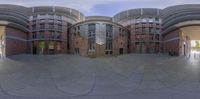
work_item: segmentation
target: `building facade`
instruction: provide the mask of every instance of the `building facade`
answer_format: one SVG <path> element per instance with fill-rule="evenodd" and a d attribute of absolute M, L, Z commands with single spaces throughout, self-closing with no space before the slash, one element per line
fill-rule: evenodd
<path fill-rule="evenodd" d="M 161 9 L 146 8 L 143 8 L 139 9 L 133 9 L 124 11 L 117 14 L 113 17 L 113 21 L 118 23 L 121 24 L 129 29 L 130 33 L 130 41 L 129 39 L 130 46 L 129 51 L 135 53 L 157 53 L 160 51 L 161 33 L 161 14 L 160 16 Z"/>
<path fill-rule="evenodd" d="M 128 39 L 128 29 L 121 25 L 116 23 L 112 22 L 112 18 L 108 17 L 98 16 L 89 16 L 91 17 L 86 17 L 85 21 L 78 23 L 72 26 L 70 32 L 71 36 L 70 37 L 71 43 L 70 41 L 71 47 L 71 53 L 78 54 L 85 56 L 90 56 L 92 57 L 110 55 L 115 55 L 127 53 Z"/>
<path fill-rule="evenodd" d="M 27 37 L 30 30 L 29 29 L 28 11 L 28 10 L 26 7 L 13 5 L 0 5 L 0 55 L 3 56 L 7 56 L 19 54 L 23 53 L 27 53 L 28 49 L 27 48 Z"/>
<path fill-rule="evenodd" d="M 200 5 L 196 4 L 180 5 L 168 7 L 163 9 L 149 8 L 132 9 L 120 12 L 112 17 L 100 16 L 85 16 L 80 12 L 72 8 L 49 6 L 26 7 L 15 5 L 0 4 L 0 56 L 8 56 L 20 54 L 78 54 L 84 56 L 98 57 L 99 56 L 116 55 L 128 53 L 173 53 L 177 55 L 184 55 L 190 53 L 191 40 L 200 40 L 198 33 L 198 29 L 200 25 Z"/>
<path fill-rule="evenodd" d="M 173 53 L 176 55 L 185 55 L 190 54 L 191 50 L 191 40 L 200 40 L 200 32 L 199 28 L 200 24 L 200 5 L 198 4 L 190 4 L 186 5 L 180 5 L 168 7 L 162 10 L 162 24 L 163 32 L 162 30 L 163 46 L 163 51 L 166 53 Z"/>
<path fill-rule="evenodd" d="M 52 54 L 67 53 L 69 49 L 68 40 L 68 29 L 71 25 L 81 21 L 83 20 L 83 14 L 76 10 L 70 8 L 58 7 L 53 7 L 45 6 L 41 7 L 35 7 L 29 8 L 31 11 L 29 18 L 30 24 L 30 32 L 28 36 L 29 41 L 28 42 L 30 47 L 29 51 L 32 51 L 29 53 L 36 54 Z"/>

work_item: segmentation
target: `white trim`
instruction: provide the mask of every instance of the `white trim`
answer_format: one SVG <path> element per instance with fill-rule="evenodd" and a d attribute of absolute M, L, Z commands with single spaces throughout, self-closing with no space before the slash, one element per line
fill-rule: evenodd
<path fill-rule="evenodd" d="M 176 40 L 177 40 L 181 39 L 178 37 L 174 37 L 176 38 L 172 38 L 164 41 L 164 42 L 168 42 Z"/>
<path fill-rule="evenodd" d="M 11 36 L 6 36 L 6 38 L 18 40 L 24 41 L 28 41 L 27 40 L 22 38 Z"/>

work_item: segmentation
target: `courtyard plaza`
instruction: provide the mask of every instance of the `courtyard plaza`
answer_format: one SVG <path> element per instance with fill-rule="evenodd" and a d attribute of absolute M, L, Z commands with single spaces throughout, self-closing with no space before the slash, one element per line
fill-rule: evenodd
<path fill-rule="evenodd" d="M 191 54 L 185 57 L 183 56 L 175 57 L 164 54 L 126 54 L 128 55 L 113 56 L 109 57 L 91 58 L 84 57 L 76 55 L 19 55 L 0 59 L 0 99 L 134 99 L 200 99 L 200 56 Z"/>

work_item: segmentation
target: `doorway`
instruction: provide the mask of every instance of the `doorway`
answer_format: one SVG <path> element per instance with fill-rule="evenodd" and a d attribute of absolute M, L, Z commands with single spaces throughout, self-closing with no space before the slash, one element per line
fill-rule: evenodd
<path fill-rule="evenodd" d="M 50 54 L 55 54 L 55 51 L 54 42 L 49 42 L 49 47 L 48 45 L 49 53 Z"/>
<path fill-rule="evenodd" d="M 35 45 L 33 48 L 32 54 L 35 54 L 33 55 L 37 54 L 37 47 Z"/>
<path fill-rule="evenodd" d="M 120 54 L 123 54 L 123 48 L 120 48 L 119 51 Z"/>
<path fill-rule="evenodd" d="M 75 48 L 75 54 L 79 55 L 79 48 Z"/>

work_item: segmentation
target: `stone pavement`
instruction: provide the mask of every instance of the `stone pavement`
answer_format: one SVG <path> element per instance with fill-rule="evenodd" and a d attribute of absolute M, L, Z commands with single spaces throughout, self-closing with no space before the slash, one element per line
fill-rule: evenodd
<path fill-rule="evenodd" d="M 50 55 L 44 56 L 20 55 L 5 59 L 0 59 L 0 99 L 200 99 L 200 57 L 171 57 L 167 55 L 159 54 L 129 54 L 115 57 L 89 58 L 73 55 Z"/>

